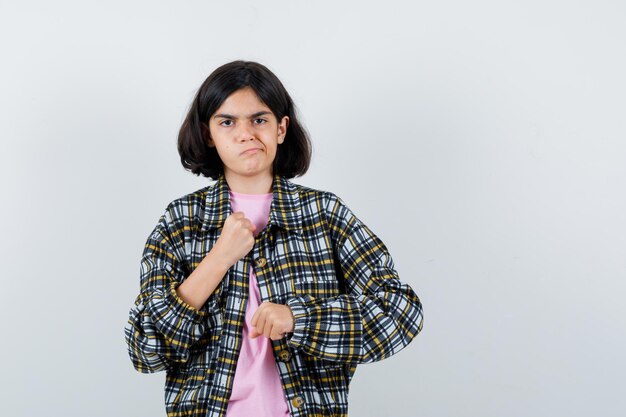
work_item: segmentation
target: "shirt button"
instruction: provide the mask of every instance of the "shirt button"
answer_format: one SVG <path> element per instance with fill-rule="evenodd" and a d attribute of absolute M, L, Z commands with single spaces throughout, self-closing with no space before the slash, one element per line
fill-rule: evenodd
<path fill-rule="evenodd" d="M 284 362 L 286 362 L 290 360 L 291 356 L 290 352 L 287 350 L 281 350 L 278 355 L 280 360 Z"/>
<path fill-rule="evenodd" d="M 297 408 L 300 408 L 304 403 L 304 401 L 301 396 L 295 396 L 291 401 L 292 405 Z"/>
<path fill-rule="evenodd" d="M 256 259 L 255 262 L 258 267 L 263 267 L 265 266 L 267 261 L 266 258 L 262 257 L 260 257 Z"/>

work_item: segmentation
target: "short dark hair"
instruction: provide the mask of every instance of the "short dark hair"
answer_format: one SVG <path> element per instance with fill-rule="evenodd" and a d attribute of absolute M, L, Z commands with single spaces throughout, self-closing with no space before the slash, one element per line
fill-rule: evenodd
<path fill-rule="evenodd" d="M 303 175 L 309 168 L 312 151 L 312 147 L 309 135 L 296 116 L 296 107 L 280 80 L 265 66 L 257 62 L 238 60 L 217 67 L 203 83 L 196 94 L 179 132 L 177 146 L 183 167 L 195 174 L 215 179 L 225 170 L 215 147 L 209 147 L 207 141 L 209 133 L 208 126 L 209 119 L 217 110 L 230 94 L 245 87 L 251 87 L 262 102 L 269 107 L 279 122 L 285 115 L 289 117 L 286 135 L 282 144 L 278 146 L 273 165 L 273 173 L 290 178 Z"/>

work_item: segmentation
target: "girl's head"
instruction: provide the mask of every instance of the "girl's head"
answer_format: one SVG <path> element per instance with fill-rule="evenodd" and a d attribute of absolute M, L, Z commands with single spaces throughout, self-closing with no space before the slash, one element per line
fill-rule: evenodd
<path fill-rule="evenodd" d="M 237 60 L 221 66 L 211 73 L 201 86 L 180 129 L 178 139 L 178 149 L 183 167 L 195 174 L 215 179 L 226 170 L 236 170 L 251 174 L 267 171 L 290 178 L 303 175 L 308 169 L 312 153 L 310 140 L 307 133 L 296 117 L 296 109 L 291 98 L 278 78 L 267 67 L 255 62 Z M 242 154 L 244 150 L 252 148 L 260 149 Z"/>

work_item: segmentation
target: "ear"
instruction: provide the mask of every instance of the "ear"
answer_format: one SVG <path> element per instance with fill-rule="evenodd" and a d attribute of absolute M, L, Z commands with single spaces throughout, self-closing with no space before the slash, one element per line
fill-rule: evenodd
<path fill-rule="evenodd" d="M 287 116 L 283 116 L 283 117 L 278 125 L 278 134 L 277 141 L 280 145 L 281 144 L 283 143 L 287 132 L 287 128 L 289 124 L 289 117 Z"/>
<path fill-rule="evenodd" d="M 215 145 L 211 137 L 209 127 L 207 123 L 202 123 L 201 126 L 203 138 L 205 139 L 206 145 L 210 147 L 214 147 Z"/>

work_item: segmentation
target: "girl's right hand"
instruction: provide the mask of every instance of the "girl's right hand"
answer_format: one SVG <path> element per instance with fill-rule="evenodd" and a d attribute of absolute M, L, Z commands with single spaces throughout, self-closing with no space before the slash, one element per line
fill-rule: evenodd
<path fill-rule="evenodd" d="M 212 253 L 219 258 L 228 269 L 247 254 L 253 248 L 255 241 L 254 233 L 256 226 L 246 217 L 242 211 L 231 213 L 226 219 L 220 236 L 211 250 Z"/>

